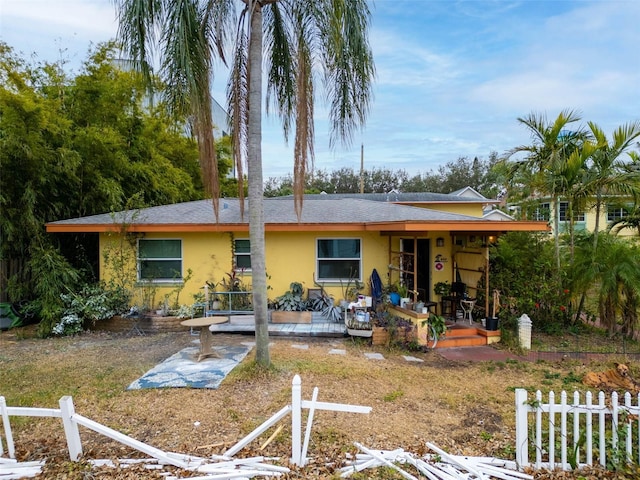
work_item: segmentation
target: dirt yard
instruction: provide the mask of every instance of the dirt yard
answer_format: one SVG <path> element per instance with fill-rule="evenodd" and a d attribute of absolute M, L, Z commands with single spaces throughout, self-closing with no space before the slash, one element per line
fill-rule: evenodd
<path fill-rule="evenodd" d="M 40 340 L 19 332 L 0 332 L 0 395 L 5 396 L 8 405 L 57 408 L 60 396 L 71 395 L 78 413 L 163 450 L 200 455 L 220 454 L 291 401 L 291 381 L 296 373 L 302 377 L 303 398 L 310 400 L 314 386 L 319 388 L 318 400 L 369 406 L 374 410 L 368 415 L 317 411 L 308 452 L 313 461 L 307 468 L 292 471 L 287 478 L 328 479 L 338 477 L 333 471 L 343 463 L 346 452 L 354 451 L 353 442 L 380 449 L 402 448 L 413 453 L 425 453 L 425 442 L 430 442 L 452 454 L 483 455 L 514 459 L 514 388 L 570 391 L 583 388 L 579 381 L 590 366 L 574 362 L 451 362 L 436 352 L 416 353 L 374 347 L 347 339 L 272 338 L 271 355 L 273 370 L 259 372 L 252 363 L 253 353 L 224 380 L 219 390 L 175 389 L 126 391 L 126 386 L 159 362 L 194 342 L 188 333 L 170 333 L 131 337 L 105 333 L 92 333 L 70 338 Z M 157 473 L 135 469 L 91 469 L 86 463 L 70 464 L 60 420 L 15 418 L 12 422 L 18 456 L 21 461 L 48 459 L 43 478 L 75 479 L 98 478 L 159 478 Z M 85 459 L 136 457 L 137 453 L 87 430 L 81 430 Z M 237 456 L 261 455 L 280 458 L 279 463 L 286 464 L 290 455 L 290 421 L 286 418 L 282 432 L 262 451 L 260 447 L 273 429 L 241 451 Z M 252 342 L 252 336 L 218 335 L 215 343 Z M 387 471 L 353 478 L 400 478 Z M 363 353 L 376 351 L 384 355 L 384 360 L 368 360 Z M 580 478 L 562 475 L 537 472 L 536 478 Z M 583 478 L 621 478 L 599 472 Z M 402 355 L 416 356 L 424 362 L 408 362 Z M 330 354 L 330 349 L 346 349 L 346 355 Z M 294 348 L 294 344 L 308 344 L 308 349 Z"/>

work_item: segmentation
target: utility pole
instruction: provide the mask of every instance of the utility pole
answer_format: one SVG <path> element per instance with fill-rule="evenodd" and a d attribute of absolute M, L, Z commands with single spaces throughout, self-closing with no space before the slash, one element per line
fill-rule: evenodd
<path fill-rule="evenodd" d="M 364 192 L 364 147 L 362 143 L 361 145 L 361 155 L 360 176 L 360 193 L 363 194 Z"/>

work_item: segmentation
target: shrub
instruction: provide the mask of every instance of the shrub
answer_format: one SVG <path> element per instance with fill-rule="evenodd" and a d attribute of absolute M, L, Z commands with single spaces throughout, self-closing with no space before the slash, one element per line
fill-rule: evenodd
<path fill-rule="evenodd" d="M 64 305 L 64 309 L 61 319 L 52 327 L 52 333 L 58 335 L 70 335 L 78 333 L 88 327 L 94 326 L 97 321 L 109 319 L 115 315 L 128 311 L 128 295 L 120 288 L 112 289 L 106 288 L 104 283 L 91 285 L 86 285 L 78 292 L 61 294 L 61 298 Z"/>

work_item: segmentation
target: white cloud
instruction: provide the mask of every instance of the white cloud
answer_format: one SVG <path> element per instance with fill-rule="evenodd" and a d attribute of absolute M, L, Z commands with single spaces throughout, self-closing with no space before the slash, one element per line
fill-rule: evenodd
<path fill-rule="evenodd" d="M 0 0 L 0 8 L 4 23 L 20 22 L 25 25 L 30 25 L 34 36 L 50 31 L 58 33 L 71 31 L 75 33 L 82 32 L 83 36 L 89 35 L 104 36 L 113 36 L 117 28 L 115 21 L 114 6 L 107 1 L 59 0 L 55 1 L 45 0 Z"/>
<path fill-rule="evenodd" d="M 501 153 L 530 141 L 527 132 L 516 119 L 534 111 L 544 113 L 552 119 L 561 109 L 570 108 L 582 111 L 584 120 L 594 120 L 608 133 L 619 125 L 640 118 L 640 55 L 636 52 L 640 41 L 640 3 L 636 0 L 583 0 L 491 1 L 376 0 L 371 35 L 378 75 L 370 118 L 364 130 L 356 135 L 350 148 L 328 149 L 327 113 L 319 90 L 316 112 L 316 166 L 324 169 L 359 168 L 360 144 L 364 143 L 366 168 L 403 168 L 409 172 L 429 170 L 461 156 L 486 158 L 493 150 Z M 114 6 L 110 0 L 0 0 L 0 34 L 3 40 L 23 52 L 37 51 L 40 58 L 56 61 L 64 50 L 76 61 L 84 60 L 89 42 L 97 43 L 114 37 L 117 30 Z M 275 118 L 266 121 L 263 142 L 265 178 L 282 175 L 292 171 L 292 152 L 281 137 L 279 122 Z M 226 78 L 221 74 L 216 77 L 216 98 L 223 101 Z"/>

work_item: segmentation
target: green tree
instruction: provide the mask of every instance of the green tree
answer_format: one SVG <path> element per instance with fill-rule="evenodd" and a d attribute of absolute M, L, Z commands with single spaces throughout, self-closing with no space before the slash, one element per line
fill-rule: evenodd
<path fill-rule="evenodd" d="M 623 217 L 612 222 L 609 226 L 609 232 L 614 234 L 618 234 L 621 230 L 626 229 L 635 229 L 639 237 L 640 235 L 640 205 L 636 202 L 634 204 L 629 210 L 627 215 Z"/>
<path fill-rule="evenodd" d="M 60 65 L 28 64 L 4 44 L 0 44 L 0 197 L 0 261 L 9 266 L 10 278 L 0 280 L 0 292 L 9 291 L 9 299 L 13 301 L 35 299 L 39 291 L 32 282 L 44 280 L 34 276 L 34 252 L 48 252 L 53 242 L 75 267 L 81 269 L 85 279 L 91 279 L 98 262 L 95 235 L 68 235 L 46 236 L 43 227 L 46 222 L 112 211 L 123 206 L 127 200 L 135 196 L 142 198 L 141 207 L 203 198 L 196 143 L 185 134 L 185 122 L 152 109 L 139 74 L 118 67 L 114 60 L 116 53 L 114 44 L 97 45 L 76 77 L 67 77 Z M 221 171 L 228 172 L 231 166 L 227 157 L 221 160 Z"/>
<path fill-rule="evenodd" d="M 631 338 L 638 329 L 638 309 L 640 305 L 640 253 L 638 246 L 611 235 L 601 234 L 597 243 L 588 235 L 579 238 L 576 247 L 576 260 L 573 271 L 574 277 L 583 289 L 593 291 L 597 302 L 598 316 L 601 325 L 606 328 L 611 335 L 618 333 L 619 327 L 622 334 Z"/>
<path fill-rule="evenodd" d="M 267 105 L 274 107 L 282 122 L 286 139 L 294 128 L 294 188 L 296 213 L 301 214 L 305 176 L 309 163 L 313 162 L 314 142 L 313 113 L 316 76 L 313 65 L 321 65 L 329 102 L 329 117 L 333 130 L 331 141 L 348 140 L 356 127 L 364 122 L 368 111 L 374 67 L 367 36 L 370 14 L 366 0 L 321 0 L 314 2 L 298 0 L 245 0 L 236 26 L 235 1 L 229 0 L 208 2 L 192 0 L 182 2 L 133 0 L 119 0 L 118 5 L 120 24 L 120 36 L 129 54 L 143 70 L 150 72 L 147 53 L 154 47 L 154 39 L 159 38 L 163 74 L 170 86 L 170 103 L 187 109 L 195 116 L 201 163 L 207 189 L 214 196 L 214 208 L 217 212 L 218 185 L 212 146 L 210 82 L 214 52 L 223 60 L 229 32 L 236 31 L 228 93 L 240 192 L 242 191 L 243 159 L 247 160 L 250 234 L 257 349 L 256 358 L 259 364 L 268 366 L 267 294 L 264 239 L 263 185 L 261 144 L 262 100 L 262 64 L 266 64 L 267 86 Z"/>
<path fill-rule="evenodd" d="M 562 332 L 568 318 L 568 298 L 562 286 L 565 279 L 556 276 L 554 249 L 544 234 L 538 234 L 527 232 L 511 232 L 500 237 L 497 243 L 492 245 L 490 251 L 490 276 L 491 288 L 499 290 L 502 306 L 502 316 L 512 315 L 516 317 L 524 313 L 530 316 L 536 329 L 550 333 Z"/>
<path fill-rule="evenodd" d="M 495 198 L 504 182 L 495 166 L 500 162 L 497 154 L 493 151 L 487 161 L 476 157 L 472 162 L 466 157 L 461 157 L 438 168 L 437 172 L 432 171 L 411 176 L 403 169 L 395 170 L 374 168 L 362 172 L 364 193 L 385 193 L 395 190 L 406 192 L 450 193 L 470 185 L 488 198 Z M 305 193 L 360 193 L 360 172 L 348 167 L 344 167 L 334 171 L 318 170 L 307 174 L 305 185 Z M 265 196 L 269 197 L 293 194 L 293 178 L 291 174 L 280 178 L 271 177 L 265 183 Z"/>
<path fill-rule="evenodd" d="M 604 203 L 616 197 L 622 196 L 628 198 L 640 199 L 640 177 L 637 170 L 637 153 L 629 150 L 640 135 L 640 122 L 634 122 L 618 127 L 613 133 L 611 142 L 599 126 L 593 122 L 588 122 L 590 133 L 580 148 L 571 155 L 569 162 L 580 166 L 581 181 L 575 183 L 571 189 L 570 195 L 571 203 L 584 210 L 588 207 L 595 209 L 595 223 L 592 236 L 595 250 L 600 236 L 600 217 Z M 583 288 L 576 313 L 580 316 L 586 299 L 587 290 Z M 571 252 L 573 257 L 574 231 L 571 227 Z M 625 161 L 623 157 L 626 152 L 630 161 Z M 570 219 L 573 226 L 573 215 Z"/>
<path fill-rule="evenodd" d="M 565 110 L 560 113 L 553 122 L 549 122 L 544 115 L 532 114 L 526 117 L 517 119 L 531 132 L 532 144 L 515 147 L 509 153 L 510 157 L 523 153 L 525 158 L 512 161 L 509 176 L 509 183 L 526 186 L 523 193 L 527 196 L 550 196 L 554 207 L 553 221 L 554 225 L 554 241 L 558 274 L 560 270 L 560 199 L 567 196 L 580 178 L 585 164 L 585 158 L 575 154 L 586 137 L 580 128 L 574 131 L 568 129 L 570 125 L 580 120 L 580 116 L 573 111 Z M 573 219 L 573 202 L 568 198 L 570 204 L 568 211 L 569 218 Z"/>
<path fill-rule="evenodd" d="M 640 198 L 640 174 L 638 170 L 639 165 L 637 152 L 629 150 L 634 146 L 634 142 L 640 137 L 640 122 L 635 121 L 618 127 L 613 133 L 610 141 L 601 128 L 593 122 L 588 123 L 592 135 L 591 146 L 590 163 L 581 190 L 582 196 L 588 199 L 593 199 L 591 202 L 596 214 L 596 222 L 594 228 L 594 241 L 596 247 L 600 229 L 600 217 L 603 205 L 607 197 L 620 195 L 633 198 Z M 627 153 L 627 162 L 623 157 Z"/>

